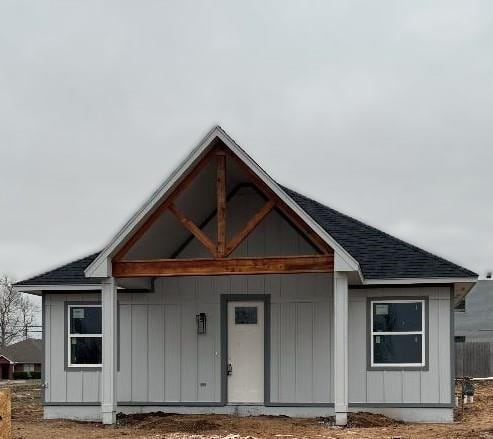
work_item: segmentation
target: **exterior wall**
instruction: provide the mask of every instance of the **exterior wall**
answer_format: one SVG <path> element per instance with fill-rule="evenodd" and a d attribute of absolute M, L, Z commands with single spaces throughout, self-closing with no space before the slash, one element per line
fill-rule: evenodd
<path fill-rule="evenodd" d="M 490 319 L 493 313 L 493 280 L 480 280 L 469 293 L 465 299 L 465 312 L 455 311 L 455 336 L 466 336 L 466 342 L 474 341 L 493 342 L 493 324 Z"/>
<path fill-rule="evenodd" d="M 50 403 L 54 402 L 71 403 L 96 403 L 100 401 L 100 390 L 101 372 L 97 370 L 65 370 L 65 350 L 66 346 L 65 325 L 65 302 L 91 302 L 100 301 L 100 294 L 95 293 L 73 294 L 54 293 L 44 295 L 43 315 L 44 329 L 44 380 L 47 385 L 44 390 L 45 396 L 45 402 Z"/>
<path fill-rule="evenodd" d="M 156 280 L 154 293 L 119 293 L 119 341 L 118 401 L 124 404 L 200 404 L 221 402 L 221 365 L 220 294 L 271 294 L 271 326 L 270 391 L 272 404 L 313 403 L 327 404 L 332 402 L 332 360 L 331 355 L 332 311 L 332 276 L 325 274 L 301 274 L 295 275 L 269 275 L 164 278 Z M 46 381 L 48 385 L 44 395 L 47 403 L 94 403 L 100 401 L 100 370 L 65 370 L 65 302 L 92 301 L 99 300 L 96 294 L 53 294 L 45 295 L 45 317 Z M 207 334 L 197 336 L 195 316 L 201 312 L 207 313 Z"/>
<path fill-rule="evenodd" d="M 450 405 L 452 400 L 451 311 L 451 288 L 440 286 L 433 287 L 350 289 L 349 305 L 349 402 L 353 407 L 388 406 L 435 406 Z M 428 339 L 428 370 L 395 370 L 373 371 L 367 370 L 367 336 L 369 329 L 367 325 L 367 298 L 383 298 L 397 296 L 428 297 L 429 315 Z"/>

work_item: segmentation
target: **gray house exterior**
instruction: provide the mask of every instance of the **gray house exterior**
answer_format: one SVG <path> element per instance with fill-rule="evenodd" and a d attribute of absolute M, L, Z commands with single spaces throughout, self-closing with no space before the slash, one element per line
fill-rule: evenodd
<path fill-rule="evenodd" d="M 43 296 L 45 417 L 97 420 L 113 424 L 117 412 L 171 411 L 184 413 L 277 414 L 297 416 L 336 416 L 336 423 L 344 425 L 349 411 L 373 411 L 406 420 L 447 423 L 453 420 L 454 341 L 454 307 L 476 282 L 477 274 L 404 242 L 274 182 L 220 127 L 213 129 L 102 251 L 16 284 L 18 290 Z"/>
<path fill-rule="evenodd" d="M 465 298 L 457 305 L 455 313 L 455 336 L 457 342 L 493 342 L 493 280 L 485 279 L 487 280 L 479 280 Z"/>

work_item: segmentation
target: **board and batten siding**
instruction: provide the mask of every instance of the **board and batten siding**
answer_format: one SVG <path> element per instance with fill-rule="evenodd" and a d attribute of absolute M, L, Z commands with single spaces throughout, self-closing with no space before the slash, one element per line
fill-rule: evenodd
<path fill-rule="evenodd" d="M 349 404 L 451 404 L 451 390 L 451 318 L 450 287 L 417 287 L 413 288 L 352 289 L 349 295 Z M 367 328 L 367 298 L 401 297 L 428 297 L 429 314 L 428 343 L 428 370 L 417 371 L 407 370 L 367 370 L 367 336 L 369 328 Z"/>
<path fill-rule="evenodd" d="M 119 349 L 118 402 L 123 403 L 204 403 L 221 401 L 221 357 L 220 294 L 269 294 L 271 298 L 271 365 L 270 390 L 272 403 L 332 403 L 332 359 L 331 355 L 332 313 L 332 276 L 325 274 L 299 274 L 295 275 L 263 275 L 163 278 L 156 280 L 154 293 L 119 293 Z M 100 371 L 64 370 L 64 350 L 66 346 L 64 330 L 64 303 L 99 300 L 97 295 L 54 294 L 45 294 L 46 374 L 47 387 L 45 397 L 48 403 L 100 402 Z M 207 334 L 197 335 L 195 315 L 201 312 L 207 313 Z"/>
<path fill-rule="evenodd" d="M 44 378 L 46 385 L 44 391 L 46 403 L 56 402 L 71 403 L 96 403 L 100 401 L 101 383 L 101 372 L 97 370 L 65 370 L 65 349 L 67 348 L 65 318 L 65 304 L 73 302 L 79 303 L 86 302 L 92 303 L 100 301 L 100 294 L 96 293 L 74 294 L 54 293 L 44 295 L 43 306 L 44 338 Z"/>

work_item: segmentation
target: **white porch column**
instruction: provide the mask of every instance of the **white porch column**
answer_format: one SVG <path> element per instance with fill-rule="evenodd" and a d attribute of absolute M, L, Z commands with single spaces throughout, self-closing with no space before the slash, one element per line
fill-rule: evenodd
<path fill-rule="evenodd" d="M 343 272 L 334 272 L 334 402 L 336 421 L 336 425 L 347 425 L 348 400 L 348 280 L 347 275 Z"/>
<path fill-rule="evenodd" d="M 114 424 L 116 420 L 117 392 L 117 291 L 115 279 L 111 277 L 104 280 L 102 284 L 102 382 L 102 399 L 101 403 L 102 417 L 103 424 Z"/>

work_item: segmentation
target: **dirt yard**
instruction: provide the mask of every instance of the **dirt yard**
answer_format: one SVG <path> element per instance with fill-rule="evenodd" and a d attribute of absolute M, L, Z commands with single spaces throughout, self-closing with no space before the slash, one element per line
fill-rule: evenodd
<path fill-rule="evenodd" d="M 13 439 L 110 438 L 120 438 L 159 439 L 206 438 L 210 439 L 269 438 L 285 439 L 306 438 L 385 438 L 389 439 L 434 438 L 493 438 L 493 383 L 481 384 L 477 385 L 475 404 L 466 406 L 463 420 L 458 412 L 458 421 L 452 425 L 402 424 L 383 417 L 366 414 L 352 415 L 349 428 L 339 428 L 330 426 L 330 420 L 322 419 L 295 419 L 284 417 L 269 417 L 265 416 L 241 418 L 215 415 L 202 415 L 198 416 L 157 413 L 152 415 L 137 415 L 129 417 L 119 417 L 119 424 L 115 427 L 103 426 L 99 424 L 62 421 L 43 421 L 39 382 L 28 384 L 17 384 L 13 386 Z"/>

